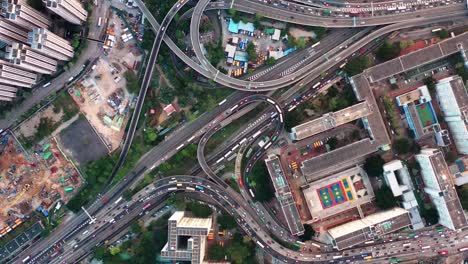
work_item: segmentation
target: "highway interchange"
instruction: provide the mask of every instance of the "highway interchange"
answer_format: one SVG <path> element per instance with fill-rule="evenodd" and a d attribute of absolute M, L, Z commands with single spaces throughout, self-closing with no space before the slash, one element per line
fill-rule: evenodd
<path fill-rule="evenodd" d="M 311 261 L 328 261 L 335 257 L 342 256 L 338 261 L 349 259 L 356 260 L 362 259 L 362 254 L 374 254 L 374 258 L 385 258 L 385 254 L 381 256 L 369 247 L 364 247 L 358 252 L 346 251 L 324 254 L 320 256 L 292 251 L 282 247 L 273 240 L 265 230 L 264 225 L 258 222 L 258 218 L 254 217 L 253 210 L 239 195 L 220 183 L 215 183 L 202 178 L 187 176 L 181 176 L 165 178 L 155 182 L 154 187 L 148 187 L 141 192 L 128 206 L 118 206 L 115 202 L 129 185 L 172 156 L 182 147 L 193 142 L 215 127 L 217 118 L 245 100 L 246 92 L 238 91 L 217 108 L 191 123 L 185 125 L 172 136 L 154 148 L 142 158 L 136 168 L 126 177 L 125 181 L 117 184 L 99 198 L 91 205 L 87 207 L 87 211 L 99 220 L 90 225 L 85 214 L 81 213 L 62 225 L 49 236 L 36 243 L 16 257 L 12 262 L 18 262 L 28 256 L 32 259 L 27 262 L 36 263 L 52 262 L 57 263 L 71 263 L 89 254 L 93 247 L 101 243 L 116 230 L 121 228 L 140 216 L 143 207 L 148 204 L 155 206 L 164 201 L 164 197 L 168 193 L 180 190 L 187 191 L 187 187 L 197 184 L 203 188 L 203 192 L 235 216 L 240 226 L 259 243 L 270 254 L 288 263 L 296 262 L 307 263 Z M 131 143 L 153 68 L 161 44 L 164 40 L 174 53 L 191 67 L 203 75 L 223 85 L 240 90 L 261 91 L 276 89 L 301 81 L 307 83 L 316 79 L 321 74 L 337 64 L 377 37 L 399 29 L 454 19 L 462 19 L 467 13 L 458 5 L 453 5 L 448 8 L 431 11 L 417 11 L 419 17 L 403 16 L 407 22 L 393 24 L 376 30 L 362 38 L 348 40 L 350 45 L 345 49 L 328 51 L 336 56 L 324 62 L 321 57 L 305 67 L 286 76 L 272 81 L 254 82 L 234 79 L 211 69 L 210 65 L 202 62 L 207 60 L 197 49 L 200 45 L 198 39 L 198 26 L 190 31 L 197 58 L 203 65 L 197 63 L 185 55 L 165 34 L 173 17 L 184 5 L 185 1 L 177 3 L 167 14 L 160 26 L 142 3 L 137 1 L 156 33 L 156 39 L 150 55 L 136 110 L 137 114 L 132 119 L 122 153 L 122 162 Z M 457 248 L 466 245 L 464 236 L 468 234 L 464 231 L 441 240 L 447 245 L 458 243 Z M 191 27 L 199 24 L 201 14 L 209 1 L 200 0 L 195 8 Z M 395 251 L 404 252 L 403 242 L 389 241 L 382 246 L 388 252 Z M 401 15 L 388 16 L 380 20 L 374 19 L 369 24 L 388 24 L 403 20 Z M 323 25 L 328 20 L 304 15 L 307 20 L 304 24 Z M 262 5 L 262 12 L 272 11 L 267 17 L 277 17 L 275 6 Z M 50 260 L 50 256 L 58 248 L 62 248 L 61 258 Z M 406 254 L 420 250 L 414 244 Z M 347 24 L 332 22 L 338 27 L 347 27 Z M 86 229 L 92 229 L 85 238 L 81 238 Z M 255 8 L 258 3 L 251 1 L 246 1 Z M 110 223 L 109 215 L 114 215 L 115 222 Z M 342 19 L 343 23 L 348 23 L 355 19 Z M 104 197 L 110 200 L 107 204 L 103 204 Z M 282 18 L 284 18 L 286 12 L 282 9 Z M 243 10 L 235 4 L 233 8 Z M 302 21 L 296 17 L 295 22 Z M 93 225 L 100 226 L 97 230 Z M 406 236 L 399 239 L 407 240 Z M 213 175 L 212 180 L 218 178 Z M 75 238 L 81 239 L 77 243 Z M 239 0 L 235 3 L 243 3 Z M 321 22 L 315 22 L 317 18 Z M 183 186 L 177 186 L 178 182 Z"/>

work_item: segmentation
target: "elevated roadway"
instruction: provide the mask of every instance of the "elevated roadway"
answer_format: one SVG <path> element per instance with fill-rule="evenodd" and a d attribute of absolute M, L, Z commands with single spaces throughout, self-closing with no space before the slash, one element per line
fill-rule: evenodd
<path fill-rule="evenodd" d="M 447 238 L 435 237 L 436 233 L 431 230 L 422 230 L 415 232 L 419 237 L 411 238 L 404 233 L 397 234 L 401 237 L 390 237 L 384 243 L 337 252 L 323 253 L 319 255 L 305 252 L 298 252 L 285 248 L 273 240 L 268 233 L 264 231 L 259 219 L 249 214 L 249 205 L 243 202 L 242 198 L 237 193 L 232 194 L 221 187 L 206 179 L 192 176 L 172 176 L 157 181 L 143 190 L 129 203 L 112 204 L 100 223 L 88 224 L 84 225 L 74 237 L 70 237 L 65 241 L 61 241 L 62 245 L 75 241 L 74 246 L 66 246 L 61 258 L 44 259 L 35 263 L 60 263 L 64 261 L 68 263 L 75 262 L 91 252 L 93 247 L 102 243 L 111 235 L 129 226 L 132 221 L 140 217 L 149 209 L 144 206 L 156 206 L 170 193 L 181 191 L 188 192 L 195 191 L 209 199 L 223 208 L 230 214 L 234 216 L 239 226 L 265 251 L 276 258 L 287 263 L 323 263 L 353 261 L 363 261 L 364 256 L 372 256 L 371 263 L 383 263 L 389 256 L 404 257 L 421 255 L 421 246 L 429 246 L 430 250 L 424 252 L 426 256 L 436 256 L 438 250 L 447 249 L 453 254 L 459 248 L 468 245 L 468 241 L 463 237 L 468 235 L 468 231 L 446 234 Z M 90 231 L 83 236 L 85 230 Z M 456 248 L 452 249 L 451 244 Z"/>
<path fill-rule="evenodd" d="M 225 86 L 235 89 L 247 91 L 267 91 L 282 88 L 299 81 L 312 71 L 319 74 L 328 70 L 331 66 L 340 62 L 342 58 L 347 57 L 358 50 L 362 46 L 383 35 L 396 30 L 433 23 L 449 20 L 458 15 L 460 16 L 467 15 L 468 12 L 464 10 L 457 13 L 445 13 L 439 17 L 435 16 L 428 18 L 418 18 L 401 23 L 393 24 L 377 30 L 367 35 L 355 42 L 355 44 L 340 52 L 339 47 L 333 49 L 328 53 L 336 55 L 328 59 L 319 60 L 304 66 L 299 70 L 289 75 L 275 80 L 260 82 L 240 80 L 231 77 L 221 73 L 211 65 L 209 63 L 201 51 L 199 39 L 199 30 L 200 19 L 203 9 L 199 2 L 195 8 L 190 31 L 191 35 L 191 40 L 198 60 L 202 62 L 202 65 L 194 61 L 185 54 L 168 36 L 164 36 L 163 40 L 176 55 L 185 63 L 190 67 L 205 77 Z M 161 27 L 154 17 L 140 0 L 135 0 L 142 12 L 147 18 L 156 33 Z M 349 39 L 349 44 L 356 39 Z"/>

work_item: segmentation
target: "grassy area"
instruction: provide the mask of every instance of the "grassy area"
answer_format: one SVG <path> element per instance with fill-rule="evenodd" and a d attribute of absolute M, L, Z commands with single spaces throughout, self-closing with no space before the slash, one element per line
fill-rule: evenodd
<path fill-rule="evenodd" d="M 118 159 L 119 153 L 115 153 L 113 154 L 102 158 L 96 161 L 91 162 L 83 166 L 81 169 L 85 178 L 87 185 L 82 188 L 79 193 L 72 198 L 67 205 L 69 209 L 75 212 L 80 211 L 82 206 L 95 199 L 96 199 L 98 193 L 100 193 L 108 180 L 115 165 Z M 138 161 L 151 147 L 144 142 L 143 137 L 137 136 L 134 140 L 132 145 L 129 151 L 125 162 L 116 175 L 113 182 L 115 184 L 122 180 L 134 167 Z"/>
<path fill-rule="evenodd" d="M 36 144 L 40 141 L 47 137 L 63 123 L 69 120 L 74 116 L 79 113 L 79 109 L 69 94 L 65 92 L 61 92 L 56 98 L 52 104 L 53 112 L 56 114 L 62 113 L 62 119 L 58 122 L 54 122 L 52 119 L 45 117 L 40 118 L 36 133 L 32 136 L 26 138 L 22 137 L 21 140 L 25 148 L 30 148 Z"/>
<path fill-rule="evenodd" d="M 187 173 L 190 169 L 198 163 L 197 157 L 196 153 L 197 153 L 197 144 L 190 144 L 184 148 L 168 160 L 162 164 L 154 170 L 165 175 L 179 175 Z"/>

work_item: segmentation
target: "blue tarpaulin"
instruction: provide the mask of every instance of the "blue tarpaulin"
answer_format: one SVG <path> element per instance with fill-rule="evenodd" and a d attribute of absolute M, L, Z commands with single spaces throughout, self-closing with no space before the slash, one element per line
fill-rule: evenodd
<path fill-rule="evenodd" d="M 234 33 L 239 33 L 240 30 L 248 31 L 253 33 L 255 29 L 253 23 L 247 22 L 249 23 L 245 23 L 241 21 L 238 22 L 240 23 L 235 23 L 231 18 L 229 24 L 228 28 L 229 32 Z"/>

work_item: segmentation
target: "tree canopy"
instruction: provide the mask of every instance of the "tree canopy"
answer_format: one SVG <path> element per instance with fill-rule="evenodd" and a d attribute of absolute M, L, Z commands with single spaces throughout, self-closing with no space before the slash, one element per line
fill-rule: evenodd
<path fill-rule="evenodd" d="M 398 43 L 391 44 L 391 43 L 385 41 L 379 49 L 377 50 L 376 55 L 379 60 L 386 61 L 390 60 L 397 57 L 399 55 L 400 51 L 400 47 Z"/>
<path fill-rule="evenodd" d="M 411 148 L 410 142 L 405 138 L 400 138 L 396 140 L 395 140 L 393 144 L 393 146 L 397 154 L 406 154 L 410 152 Z"/>
<path fill-rule="evenodd" d="M 369 56 L 365 55 L 353 59 L 348 62 L 345 66 L 344 70 L 349 76 L 353 76 L 362 73 L 364 70 L 372 65 L 372 62 Z"/>
<path fill-rule="evenodd" d="M 369 157 L 365 160 L 364 167 L 363 167 L 366 172 L 369 176 L 377 177 L 382 175 L 383 173 L 383 166 L 385 163 L 385 162 L 379 154 Z"/>
<path fill-rule="evenodd" d="M 383 185 L 380 189 L 375 192 L 375 199 L 377 207 L 383 210 L 389 209 L 395 207 L 396 205 L 396 200 L 391 190 L 387 185 Z"/>

